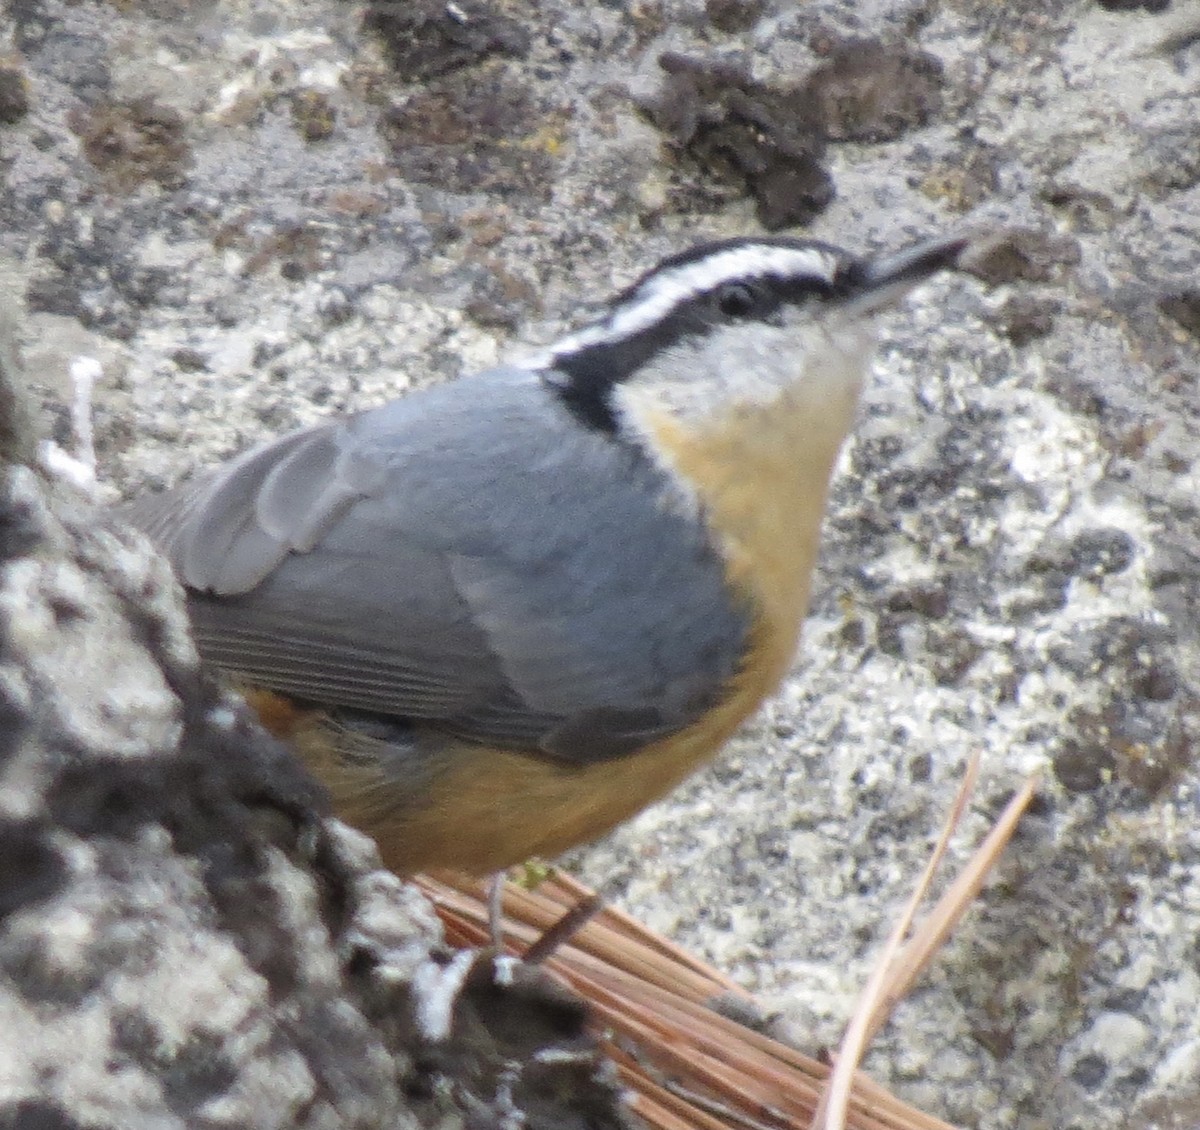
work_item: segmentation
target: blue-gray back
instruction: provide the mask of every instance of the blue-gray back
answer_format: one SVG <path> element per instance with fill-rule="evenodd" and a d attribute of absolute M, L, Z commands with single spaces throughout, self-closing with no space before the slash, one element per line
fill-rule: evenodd
<path fill-rule="evenodd" d="M 256 684 L 314 701 L 425 721 L 460 737 L 510 748 L 529 748 L 581 762 L 615 756 L 687 725 L 718 697 L 737 670 L 747 644 L 752 612 L 725 585 L 723 564 L 697 511 L 636 446 L 580 426 L 534 372 L 504 368 L 420 392 L 367 412 L 288 435 L 173 493 L 135 503 L 124 512 L 162 545 L 188 590 L 198 645 L 208 660 Z"/>

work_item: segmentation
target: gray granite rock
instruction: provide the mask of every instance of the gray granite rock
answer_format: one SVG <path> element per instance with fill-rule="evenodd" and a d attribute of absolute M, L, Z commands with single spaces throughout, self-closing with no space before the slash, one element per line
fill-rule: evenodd
<path fill-rule="evenodd" d="M 40 0 L 1 15 L 0 248 L 30 307 L 25 331 L 45 418 L 62 433 L 69 358 L 87 353 L 104 363 L 95 415 L 102 476 L 121 491 L 152 488 L 279 430 L 469 370 L 551 335 L 658 256 L 692 241 L 809 213 L 806 232 L 857 248 L 898 245 L 914 235 L 999 223 L 1024 233 L 990 282 L 939 280 L 889 321 L 878 373 L 837 483 L 812 615 L 794 677 L 711 770 L 578 860 L 588 877 L 622 887 L 626 905 L 758 989 L 806 1046 L 834 1040 L 889 920 L 917 873 L 970 750 L 983 750 L 986 775 L 955 857 L 960 859 L 1026 770 L 1045 768 L 1040 798 L 978 906 L 877 1044 L 869 1067 L 908 1099 L 967 1127 L 1193 1126 L 1200 1103 L 1200 834 L 1195 816 L 1200 546 L 1195 497 L 1200 351 L 1200 21 L 1191 2 L 1122 11 L 1086 0 L 1006 4 L 917 0 L 581 5 L 559 0 L 463 5 L 466 31 L 436 5 L 413 5 L 401 51 L 386 21 L 332 0 L 88 6 Z M 150 680 L 145 710 L 167 728 L 164 692 Z"/>
<path fill-rule="evenodd" d="M 178 588 L 145 539 L 110 526 L 93 500 L 19 462 L 0 462 L 0 1072 L 0 1125 L 18 1130 L 52 1127 L 127 1130 L 186 1128 L 388 1128 L 495 1124 L 512 1117 L 531 1127 L 624 1126 L 612 1072 L 583 1028 L 584 1010 L 535 970 L 515 973 L 484 954 L 452 955 L 440 945 L 440 924 L 425 898 L 381 867 L 372 842 L 324 815 L 325 797 L 287 750 L 254 726 L 242 704 L 211 686 L 199 669 Z M 0 407 L 16 406 L 23 397 L 7 341 L 0 365 Z M 24 416 L 2 411 L 0 435 L 15 435 Z"/>

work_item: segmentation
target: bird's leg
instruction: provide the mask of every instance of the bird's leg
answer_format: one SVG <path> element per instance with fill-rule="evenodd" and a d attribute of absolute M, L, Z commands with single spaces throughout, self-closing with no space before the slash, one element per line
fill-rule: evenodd
<path fill-rule="evenodd" d="M 499 952 L 504 952 L 503 922 L 503 893 L 507 875 L 504 870 L 493 872 L 488 881 L 488 919 L 491 944 Z"/>

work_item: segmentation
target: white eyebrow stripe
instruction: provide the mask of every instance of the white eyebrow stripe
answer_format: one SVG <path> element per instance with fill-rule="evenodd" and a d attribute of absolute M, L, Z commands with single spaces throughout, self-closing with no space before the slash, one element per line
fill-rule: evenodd
<path fill-rule="evenodd" d="M 691 298 L 710 291 L 722 283 L 773 275 L 798 278 L 809 277 L 831 283 L 840 261 L 837 256 L 815 247 L 768 246 L 759 244 L 732 247 L 656 273 L 649 278 L 609 317 L 559 341 L 550 348 L 549 356 L 572 352 L 593 344 L 625 341 L 654 326 L 673 310 Z M 537 361 L 548 359 L 548 354 L 540 354 Z"/>
<path fill-rule="evenodd" d="M 810 277 L 831 283 L 838 265 L 838 258 L 816 248 L 798 248 L 781 246 L 747 245 L 732 248 L 656 273 L 639 288 L 634 305 L 618 312 L 610 327 L 618 333 L 624 321 L 629 323 L 628 335 L 639 332 L 658 320 L 673 307 L 691 297 L 711 290 L 722 283 L 773 275 L 796 278 Z"/>
<path fill-rule="evenodd" d="M 558 359 L 594 345 L 624 342 L 657 324 L 669 313 L 696 295 L 705 293 L 723 282 L 734 282 L 771 275 L 832 282 L 842 261 L 838 255 L 818 247 L 793 247 L 764 244 L 747 244 L 712 252 L 691 262 L 657 271 L 628 296 L 611 314 L 515 362 L 520 368 L 535 369 L 553 368 Z"/>

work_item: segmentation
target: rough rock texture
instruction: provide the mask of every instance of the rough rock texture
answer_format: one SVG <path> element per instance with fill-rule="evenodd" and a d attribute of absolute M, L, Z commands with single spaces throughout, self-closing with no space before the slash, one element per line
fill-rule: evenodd
<path fill-rule="evenodd" d="M 499 1125 L 505 1118 L 543 1129 L 624 1126 L 614 1081 L 585 1032 L 583 1008 L 536 973 L 471 953 L 452 955 L 440 947 L 437 919 L 424 897 L 381 868 L 371 841 L 320 814 L 324 797 L 286 750 L 252 725 L 239 705 L 220 699 L 200 673 L 177 586 L 142 538 L 105 528 L 92 504 L 21 465 L 0 466 L 0 1124 L 13 1130 L 173 1130 L 177 1128 L 389 1130 L 420 1126 Z"/>
<path fill-rule="evenodd" d="M 1200 21 L 1194 4 L 963 0 L 660 0 L 620 6 L 552 0 L 363 6 L 328 0 L 115 4 L 22 0 L 0 14 L 0 239 L 11 288 L 26 293 L 32 382 L 57 436 L 64 436 L 67 361 L 82 352 L 105 364 L 96 410 L 101 471 L 120 490 L 148 489 L 278 430 L 492 362 L 512 340 L 543 341 L 654 258 L 698 238 L 809 218 L 808 232 L 855 247 L 895 246 L 914 235 L 995 221 L 1024 231 L 991 286 L 941 279 L 889 322 L 880 368 L 837 486 L 813 615 L 795 678 L 710 772 L 580 860 L 592 879 L 612 879 L 634 910 L 760 989 L 807 1044 L 834 1039 L 886 923 L 919 866 L 969 750 L 983 749 L 988 770 L 968 832 L 977 832 L 1026 769 L 1046 766 L 1041 799 L 980 905 L 878 1044 L 870 1068 L 911 1100 L 967 1127 L 1194 1126 L 1200 1106 L 1200 825 L 1195 818 L 1200 687 L 1197 393 L 1200 359 Z"/>

